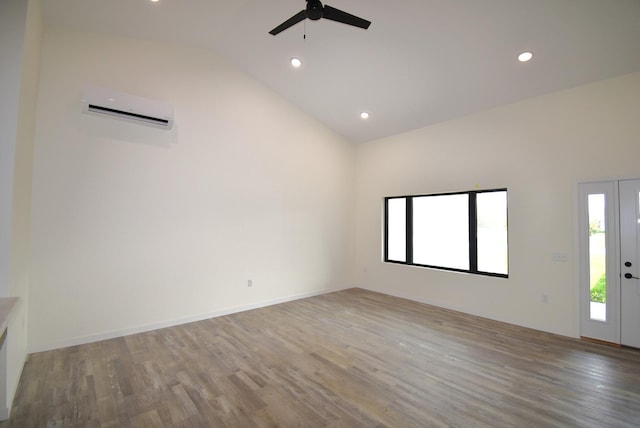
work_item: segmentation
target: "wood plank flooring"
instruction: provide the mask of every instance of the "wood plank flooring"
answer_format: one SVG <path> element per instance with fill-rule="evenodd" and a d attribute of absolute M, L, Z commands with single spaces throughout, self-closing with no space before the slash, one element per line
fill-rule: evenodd
<path fill-rule="evenodd" d="M 352 289 L 147 333 L 31 355 L 24 369 L 10 419 L 0 427 L 456 427 L 640 427 L 640 351 L 575 340 L 496 322 L 359 289 Z"/>

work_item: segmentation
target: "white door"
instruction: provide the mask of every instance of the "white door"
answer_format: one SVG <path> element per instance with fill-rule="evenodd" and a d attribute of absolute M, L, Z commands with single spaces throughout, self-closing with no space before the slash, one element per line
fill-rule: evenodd
<path fill-rule="evenodd" d="M 621 306 L 620 310 L 621 318 L 621 337 L 620 344 L 640 348 L 640 250 L 640 180 L 626 180 L 619 182 L 620 214 L 620 241 L 621 269 L 620 288 Z"/>
<path fill-rule="evenodd" d="M 579 184 L 579 189 L 580 277 L 580 336 L 640 348 L 640 179 Z"/>

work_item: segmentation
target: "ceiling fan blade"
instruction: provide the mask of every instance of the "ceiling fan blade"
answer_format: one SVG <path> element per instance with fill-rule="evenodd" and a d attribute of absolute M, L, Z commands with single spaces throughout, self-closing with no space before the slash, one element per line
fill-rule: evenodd
<path fill-rule="evenodd" d="M 366 29 L 370 26 L 371 22 L 327 5 L 324 5 L 323 12 L 323 18 L 350 25 L 365 29 Z"/>
<path fill-rule="evenodd" d="M 307 11 L 303 10 L 270 31 L 269 33 L 275 36 L 279 33 L 300 22 L 306 19 L 306 12 Z"/>

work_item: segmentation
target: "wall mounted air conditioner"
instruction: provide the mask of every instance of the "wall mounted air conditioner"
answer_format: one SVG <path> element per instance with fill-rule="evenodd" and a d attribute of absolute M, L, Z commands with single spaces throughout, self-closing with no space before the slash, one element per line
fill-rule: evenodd
<path fill-rule="evenodd" d="M 172 105 L 166 102 L 148 99 L 96 86 L 87 86 L 83 89 L 83 112 L 99 115 L 119 118 L 164 129 L 172 129 L 174 118 L 174 111 Z"/>

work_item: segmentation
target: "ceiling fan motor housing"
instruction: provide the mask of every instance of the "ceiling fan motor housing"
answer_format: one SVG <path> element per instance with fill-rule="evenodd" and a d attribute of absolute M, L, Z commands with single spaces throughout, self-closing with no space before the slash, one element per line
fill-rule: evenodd
<path fill-rule="evenodd" d="M 322 3 L 318 0 L 307 0 L 306 17 L 311 20 L 320 20 L 323 16 L 323 7 Z"/>

